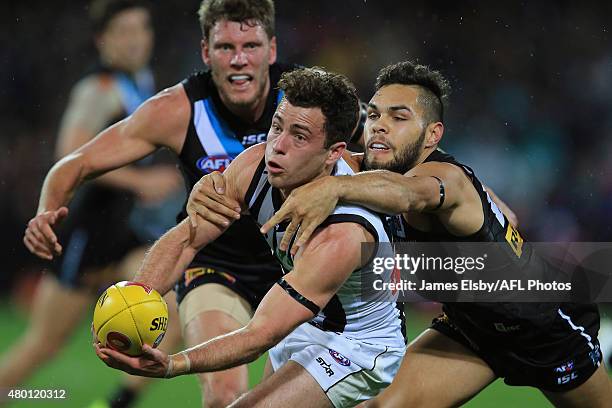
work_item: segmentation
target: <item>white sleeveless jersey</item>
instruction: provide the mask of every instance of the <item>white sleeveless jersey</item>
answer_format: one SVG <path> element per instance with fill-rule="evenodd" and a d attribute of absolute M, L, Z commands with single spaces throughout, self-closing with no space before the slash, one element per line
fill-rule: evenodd
<path fill-rule="evenodd" d="M 369 291 L 365 297 L 362 287 L 362 279 L 372 282 L 374 277 L 364 278 L 369 274 L 374 274 L 372 260 L 376 257 L 394 257 L 388 234 L 380 217 L 373 212 L 360 206 L 348 205 L 338 205 L 321 226 L 343 222 L 357 223 L 365 228 L 373 235 L 375 242 L 384 245 L 376 245 L 376 252 L 368 263 L 362 268 L 355 270 L 328 303 L 310 323 L 322 330 L 340 333 L 344 336 L 366 342 L 394 347 L 401 347 L 405 346 L 404 317 L 402 309 L 397 303 L 397 294 L 393 294 L 389 291 Z M 265 160 L 261 161 L 249 188 L 246 197 L 250 213 L 259 225 L 263 225 L 283 205 L 280 191 L 269 184 L 265 167 Z M 286 274 L 293 269 L 293 258 L 286 252 L 280 251 L 278 247 L 288 224 L 284 223 L 269 231 L 265 237 L 274 255 L 281 264 Z M 355 175 L 345 160 L 340 159 L 335 167 L 333 175 Z M 392 270 L 386 270 L 375 278 L 387 282 L 391 281 Z"/>

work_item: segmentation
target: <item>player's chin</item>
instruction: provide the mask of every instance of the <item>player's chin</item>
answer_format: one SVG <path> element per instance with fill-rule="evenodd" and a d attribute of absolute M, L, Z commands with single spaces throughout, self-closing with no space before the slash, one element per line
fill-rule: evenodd
<path fill-rule="evenodd" d="M 268 173 L 268 181 L 272 187 L 279 189 L 286 188 L 288 183 L 287 184 L 286 178 L 284 173 L 280 173 L 276 174 Z"/>
<path fill-rule="evenodd" d="M 256 99 L 254 90 L 249 88 L 248 90 L 234 91 L 230 89 L 229 95 L 229 99 L 232 104 L 236 106 L 243 106 L 247 107 L 252 105 Z"/>

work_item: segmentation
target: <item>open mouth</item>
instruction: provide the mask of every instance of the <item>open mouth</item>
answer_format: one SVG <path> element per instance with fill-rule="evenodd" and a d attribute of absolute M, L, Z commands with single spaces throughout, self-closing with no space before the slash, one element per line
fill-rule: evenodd
<path fill-rule="evenodd" d="M 277 163 L 273 161 L 268 161 L 266 165 L 269 172 L 269 173 L 273 174 L 277 174 L 282 172 L 283 171 L 284 171 L 283 167 L 281 166 Z"/>
<path fill-rule="evenodd" d="M 375 151 L 386 151 L 390 150 L 389 146 L 381 142 L 372 142 L 374 143 L 370 143 L 368 146 L 369 149 Z"/>
<path fill-rule="evenodd" d="M 249 83 L 253 80 L 253 76 L 246 74 L 234 74 L 228 76 L 228 80 L 231 84 L 239 86 L 245 85 Z"/>

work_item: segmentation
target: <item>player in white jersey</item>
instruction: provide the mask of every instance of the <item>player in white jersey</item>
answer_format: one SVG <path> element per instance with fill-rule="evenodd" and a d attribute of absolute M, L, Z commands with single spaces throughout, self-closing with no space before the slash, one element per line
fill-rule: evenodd
<path fill-rule="evenodd" d="M 393 256 L 382 221 L 372 212 L 356 206 L 339 206 L 308 243 L 294 256 L 276 250 L 282 236 L 282 227 L 269 233 L 268 242 L 286 270 L 284 277 L 270 289 L 246 327 L 171 356 L 146 346 L 144 357 L 129 357 L 96 344 L 96 353 L 108 365 L 134 374 L 158 377 L 222 370 L 251 361 L 270 349 L 272 373 L 268 372 L 264 381 L 231 406 L 336 407 L 353 406 L 376 395 L 389 384 L 400 364 L 404 348 L 400 315 L 392 295 L 381 292 L 364 299 L 361 289 L 361 278 L 373 272 L 373 257 Z M 240 154 L 225 172 L 227 196 L 255 219 L 267 219 L 294 188 L 324 175 L 353 173 L 341 157 L 345 149 L 347 137 L 355 127 L 358 115 L 358 102 L 355 90 L 345 77 L 316 69 L 302 69 L 283 75 L 279 84 L 285 95 L 274 116 L 266 145 L 257 145 Z M 156 243 L 135 278 L 165 293 L 199 249 L 223 232 L 222 228 L 200 218 L 195 225 L 186 219 Z M 384 271 L 380 278 L 390 280 L 392 271 Z M 363 242 L 371 244 L 362 256 Z M 208 175 L 199 183 L 209 183 Z"/>

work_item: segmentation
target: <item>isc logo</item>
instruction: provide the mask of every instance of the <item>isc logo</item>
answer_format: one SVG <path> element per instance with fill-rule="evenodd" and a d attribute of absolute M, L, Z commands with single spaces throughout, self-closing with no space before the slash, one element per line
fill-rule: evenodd
<path fill-rule="evenodd" d="M 248 135 L 243 137 L 242 142 L 243 145 L 251 145 L 263 142 L 266 140 L 267 133 L 262 133 L 258 134 L 254 134 Z"/>
<path fill-rule="evenodd" d="M 196 166 L 206 174 L 216 171 L 223 172 L 229 165 L 233 159 L 232 157 L 225 155 L 215 155 L 211 156 L 206 156 L 201 158 L 196 162 Z"/>
<path fill-rule="evenodd" d="M 152 320 L 151 324 L 150 331 L 161 330 L 165 331 L 167 328 L 168 318 L 164 317 L 157 317 Z"/>
<path fill-rule="evenodd" d="M 578 374 L 574 372 L 571 372 L 573 373 L 560 377 L 557 378 L 557 383 L 560 385 L 566 384 L 573 380 L 577 379 L 578 378 Z"/>

